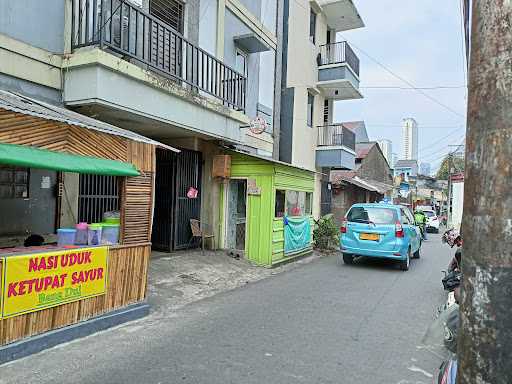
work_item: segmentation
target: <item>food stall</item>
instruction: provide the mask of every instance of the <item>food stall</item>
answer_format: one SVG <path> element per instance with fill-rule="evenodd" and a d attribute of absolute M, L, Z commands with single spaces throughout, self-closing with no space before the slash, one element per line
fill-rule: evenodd
<path fill-rule="evenodd" d="M 223 156 L 229 156 L 229 171 L 224 176 L 221 194 L 221 212 L 222 236 L 221 247 L 237 254 L 242 254 L 249 260 L 260 266 L 273 266 L 303 255 L 312 252 L 314 222 L 312 213 L 313 209 L 313 196 L 315 181 L 315 172 L 292 166 L 286 163 L 233 151 Z"/>
<path fill-rule="evenodd" d="M 25 243 L 0 243 L 0 363 L 9 359 L 1 353 L 15 341 L 32 340 L 31 336 L 49 334 L 72 324 L 85 323 L 127 307 L 143 303 L 146 297 L 147 274 L 151 248 L 151 234 L 155 161 L 155 147 L 177 150 L 136 134 L 70 111 L 22 96 L 0 90 L 0 214 L 2 218 L 0 226 L 12 239 L 17 233 L 25 235 Z M 79 232 L 85 230 L 87 235 L 80 240 Z M 105 230 L 105 238 L 101 238 L 100 230 Z M 104 216 L 109 212 L 113 212 L 112 217 Z M 53 343 L 43 342 L 47 347 Z"/>

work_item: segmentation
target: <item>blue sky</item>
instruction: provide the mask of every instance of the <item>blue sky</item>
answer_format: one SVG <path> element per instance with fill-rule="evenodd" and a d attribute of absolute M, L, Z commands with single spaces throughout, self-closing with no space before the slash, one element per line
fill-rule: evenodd
<path fill-rule="evenodd" d="M 386 138 L 393 142 L 393 150 L 402 158 L 400 122 L 406 117 L 413 117 L 419 122 L 419 135 L 420 161 L 430 162 L 435 169 L 449 149 L 449 144 L 461 144 L 465 134 L 466 88 L 429 90 L 423 91 L 462 116 L 451 112 L 414 90 L 369 89 L 364 87 L 387 86 L 409 87 L 367 57 L 360 49 L 417 87 L 465 86 L 465 78 L 462 48 L 461 21 L 459 0 L 353 0 L 366 24 L 365 28 L 338 33 L 337 40 L 349 40 L 361 61 L 360 84 L 365 99 L 335 102 L 334 122 L 365 120 L 371 141 Z"/>

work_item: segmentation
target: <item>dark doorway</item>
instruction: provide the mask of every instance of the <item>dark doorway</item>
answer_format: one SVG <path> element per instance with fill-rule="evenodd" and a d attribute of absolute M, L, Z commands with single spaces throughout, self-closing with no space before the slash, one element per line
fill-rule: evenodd
<path fill-rule="evenodd" d="M 195 151 L 183 150 L 179 153 L 157 149 L 156 156 L 155 201 L 152 241 L 154 249 L 168 251 L 187 248 L 191 238 L 190 219 L 200 219 L 202 158 L 201 153 Z M 199 191 L 196 198 L 189 198 L 187 194 L 191 187 Z"/>
<path fill-rule="evenodd" d="M 330 183 L 326 181 L 322 181 L 321 186 L 321 216 L 331 213 L 332 197 L 331 185 Z"/>
<path fill-rule="evenodd" d="M 171 251 L 173 247 L 174 218 L 176 190 L 176 154 L 170 151 L 157 149 L 156 154 L 155 196 L 155 204 L 153 224 L 152 242 L 153 248 L 164 251 Z"/>

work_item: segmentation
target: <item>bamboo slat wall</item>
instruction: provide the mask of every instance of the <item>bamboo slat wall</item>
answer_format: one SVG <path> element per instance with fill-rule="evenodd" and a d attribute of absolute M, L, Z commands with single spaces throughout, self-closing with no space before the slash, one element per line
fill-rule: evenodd
<path fill-rule="evenodd" d="M 122 196 L 122 207 L 124 208 L 122 212 L 122 240 L 123 244 L 147 242 L 151 240 L 152 207 L 153 181 L 153 173 L 147 172 L 137 177 L 125 178 L 124 194 Z"/>
<path fill-rule="evenodd" d="M 80 127 L 47 120 L 6 110 L 0 108 L 0 142 L 12 144 L 29 145 L 56 151 L 123 161 L 132 163 L 142 174 L 138 177 L 128 178 L 124 183 L 121 199 L 127 204 L 122 204 L 122 217 L 123 222 L 122 231 L 122 239 L 124 244 L 133 244 L 150 241 L 151 235 L 153 191 L 153 178 L 156 165 L 155 156 L 155 147 L 150 144 L 129 140 L 122 137 L 107 134 Z"/>
<path fill-rule="evenodd" d="M 142 300 L 146 297 L 147 272 L 151 248 L 150 242 L 151 232 L 154 176 L 155 166 L 155 149 L 153 145 L 129 140 L 122 137 L 107 134 L 80 127 L 0 109 L 0 142 L 13 144 L 26 145 L 62 152 L 130 162 L 142 173 L 139 177 L 123 178 L 123 188 L 121 193 L 122 205 L 121 215 L 122 223 L 122 245 L 111 249 L 109 255 L 109 284 L 105 295 L 7 319 L 0 320 L 0 346 L 8 343 L 91 318 Z M 0 276 L 3 269 L 0 262 Z"/>
<path fill-rule="evenodd" d="M 110 249 L 108 263 L 108 282 L 107 293 L 101 296 L 90 298 L 48 309 L 7 319 L 0 320 L 0 346 L 31 336 L 89 319 L 94 317 L 145 299 L 146 295 L 148 266 L 151 250 L 150 244 L 114 247 Z M 2 271 L 2 265 L 0 260 L 0 274 Z"/>
<path fill-rule="evenodd" d="M 133 163 L 140 171 L 149 172 L 154 172 L 155 164 L 155 150 L 153 145 L 134 141 L 81 127 L 53 121 L 9 111 L 0 108 L 0 142 L 12 144 L 29 145 L 56 151 L 103 158 Z"/>

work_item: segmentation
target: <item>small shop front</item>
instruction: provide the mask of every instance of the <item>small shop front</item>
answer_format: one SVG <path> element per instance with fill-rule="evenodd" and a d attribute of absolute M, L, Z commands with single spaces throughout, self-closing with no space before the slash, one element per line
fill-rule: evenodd
<path fill-rule="evenodd" d="M 223 180 L 221 196 L 221 218 L 223 238 L 221 243 L 223 248 L 236 255 L 242 255 L 259 266 L 272 266 L 311 252 L 312 248 L 313 217 L 312 210 L 315 177 L 313 172 L 288 165 L 284 163 L 236 152 L 228 153 L 230 164 L 230 176 Z"/>
<path fill-rule="evenodd" d="M 30 341 L 32 336 L 46 334 L 73 324 L 82 323 L 125 308 L 132 308 L 143 303 L 146 297 L 147 274 L 151 249 L 151 236 L 155 159 L 155 147 L 174 149 L 144 137 L 60 108 L 4 91 L 0 91 L 0 205 L 9 217 L 3 216 L 0 231 L 0 363 L 11 359 L 9 349 L 15 341 Z M 53 343 L 42 340 L 40 349 Z"/>

